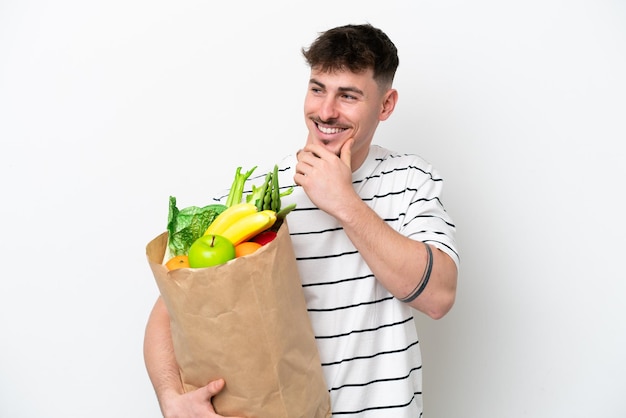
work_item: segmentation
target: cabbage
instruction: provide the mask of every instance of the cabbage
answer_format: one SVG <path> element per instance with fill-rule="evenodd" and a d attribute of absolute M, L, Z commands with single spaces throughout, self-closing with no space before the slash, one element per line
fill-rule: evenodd
<path fill-rule="evenodd" d="M 206 230 L 216 217 L 228 207 L 222 204 L 213 204 L 202 207 L 192 206 L 179 210 L 176 205 L 176 198 L 170 195 L 169 202 L 169 208 L 167 229 L 169 234 L 168 237 L 168 247 L 170 256 L 183 255 L 187 255 L 188 250 L 191 245 L 196 239 L 203 235 Z"/>

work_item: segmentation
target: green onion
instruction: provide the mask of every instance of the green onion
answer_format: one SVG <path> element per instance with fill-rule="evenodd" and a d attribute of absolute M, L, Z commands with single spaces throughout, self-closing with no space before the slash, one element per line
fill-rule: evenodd
<path fill-rule="evenodd" d="M 229 207 L 242 202 L 243 196 L 243 190 L 245 181 L 247 180 L 257 167 L 255 166 L 244 174 L 241 173 L 242 167 L 238 167 L 236 170 L 235 176 L 228 196 L 225 205 Z"/>

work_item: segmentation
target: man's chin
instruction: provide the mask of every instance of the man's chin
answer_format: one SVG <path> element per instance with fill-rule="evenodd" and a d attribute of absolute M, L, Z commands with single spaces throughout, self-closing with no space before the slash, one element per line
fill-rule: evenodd
<path fill-rule="evenodd" d="M 343 143 L 338 143 L 334 141 L 321 141 L 321 144 L 324 148 L 338 156 L 340 155 L 341 149 Z"/>
<path fill-rule="evenodd" d="M 316 135 L 309 135 L 307 143 L 313 144 L 317 144 L 323 147 L 327 150 L 338 156 L 340 155 L 342 146 L 344 145 L 347 140 L 345 137 L 334 139 L 321 138 Z"/>

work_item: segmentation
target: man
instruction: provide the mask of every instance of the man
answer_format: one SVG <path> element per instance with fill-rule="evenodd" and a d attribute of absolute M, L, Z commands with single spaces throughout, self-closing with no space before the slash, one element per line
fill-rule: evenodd
<path fill-rule="evenodd" d="M 303 54 L 311 69 L 308 91 L 305 98 L 304 113 L 309 133 L 304 148 L 280 163 L 280 184 L 297 186 L 292 194 L 284 198 L 284 204 L 296 203 L 298 208 L 289 215 L 289 227 L 311 321 L 316 337 L 325 378 L 330 392 L 333 415 L 351 417 L 415 418 L 422 414 L 421 354 L 413 319 L 414 309 L 436 319 L 445 315 L 453 305 L 456 291 L 458 258 L 454 238 L 455 227 L 440 201 L 442 181 L 436 170 L 418 156 L 394 153 L 372 143 L 377 126 L 392 114 L 399 94 L 391 85 L 399 62 L 395 46 L 383 32 L 369 25 L 349 25 L 325 31 Z M 183 394 L 172 346 L 167 309 L 159 298 L 146 327 L 145 346 L 146 365 L 165 417 L 220 417 L 213 412 L 211 400 L 226 382 L 215 381 L 193 392 Z"/>

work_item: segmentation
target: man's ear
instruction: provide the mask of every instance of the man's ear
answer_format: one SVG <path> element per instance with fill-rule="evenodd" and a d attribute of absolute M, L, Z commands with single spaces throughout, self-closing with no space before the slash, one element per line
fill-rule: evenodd
<path fill-rule="evenodd" d="M 381 111 L 379 115 L 379 120 L 382 121 L 386 120 L 393 112 L 395 108 L 396 104 L 398 100 L 398 94 L 397 90 L 393 89 L 389 89 L 385 94 L 383 98 L 382 106 Z"/>

